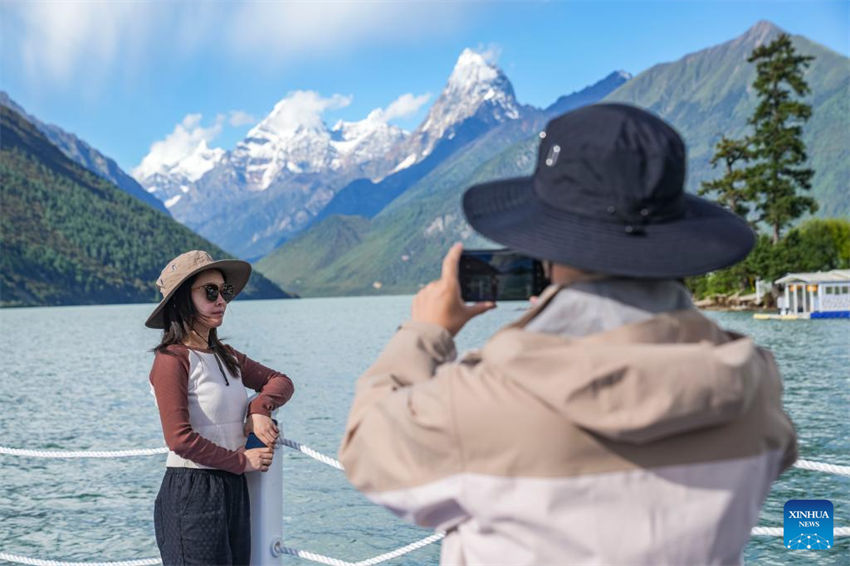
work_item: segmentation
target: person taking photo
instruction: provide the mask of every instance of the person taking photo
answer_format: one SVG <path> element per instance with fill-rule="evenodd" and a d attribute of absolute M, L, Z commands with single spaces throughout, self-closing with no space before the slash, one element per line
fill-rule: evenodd
<path fill-rule="evenodd" d="M 754 245 L 754 234 L 744 220 L 710 202 L 684 192 L 685 145 L 674 129 L 651 113 L 628 105 L 602 104 L 581 108 L 552 120 L 542 134 L 534 175 L 473 186 L 463 196 L 463 210 L 470 225 L 484 237 L 543 261 L 552 284 L 519 320 L 494 334 L 481 349 L 456 361 L 454 337 L 470 319 L 494 307 L 493 303 L 464 304 L 457 275 L 461 246 L 456 244 L 444 258 L 441 278 L 424 287 L 413 299 L 410 320 L 402 324 L 373 365 L 359 378 L 339 454 L 349 480 L 371 499 L 415 524 L 444 531 L 442 564 L 566 564 L 653 565 L 738 564 L 772 483 L 796 458 L 796 436 L 781 401 L 782 383 L 772 355 L 748 337 L 723 329 L 695 309 L 681 279 L 729 266 L 743 259 Z"/>

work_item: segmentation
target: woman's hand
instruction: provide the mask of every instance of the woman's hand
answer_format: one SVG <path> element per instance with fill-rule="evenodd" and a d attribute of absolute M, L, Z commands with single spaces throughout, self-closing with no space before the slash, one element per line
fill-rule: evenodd
<path fill-rule="evenodd" d="M 252 432 L 268 447 L 274 447 L 279 435 L 279 430 L 270 417 L 257 413 L 250 414 L 245 424 L 245 436 Z"/>
<path fill-rule="evenodd" d="M 457 242 L 449 251 L 443 261 L 441 278 L 428 284 L 414 297 L 411 312 L 411 320 L 421 322 L 433 323 L 443 327 L 454 337 L 471 318 L 497 306 L 491 302 L 482 302 L 471 305 L 466 305 L 462 299 L 460 285 L 458 279 L 458 266 L 463 246 Z"/>
<path fill-rule="evenodd" d="M 273 448 L 266 447 L 245 450 L 247 449 L 241 448 L 239 451 L 244 453 L 246 457 L 246 463 L 243 472 L 259 471 L 264 472 L 268 471 L 273 459 L 274 452 Z"/>

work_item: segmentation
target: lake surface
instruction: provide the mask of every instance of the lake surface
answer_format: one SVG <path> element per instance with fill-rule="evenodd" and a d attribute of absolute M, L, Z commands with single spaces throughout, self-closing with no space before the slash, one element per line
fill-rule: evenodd
<path fill-rule="evenodd" d="M 37 449 L 108 450 L 161 447 L 164 441 L 147 378 L 159 332 L 142 326 L 153 305 L 116 305 L 112 306 L 0 309 L 2 376 L 0 380 L 0 446 Z M 266 301 L 238 301 L 232 304 L 220 333 L 224 340 L 262 363 L 287 373 L 297 385 L 294 398 L 278 413 L 286 436 L 335 457 L 358 375 L 369 366 L 409 311 L 410 297 L 364 297 Z M 114 561 L 158 557 L 152 522 L 153 502 L 163 474 L 165 455 L 119 459 L 50 460 L 0 456 L 0 551 L 31 557 L 67 561 Z M 846 321 L 755 321 L 747 313 L 707 313 L 728 328 L 749 334 L 774 352 L 786 383 L 785 404 L 799 431 L 801 458 L 850 466 L 850 324 Z M 431 533 L 405 524 L 371 503 L 349 486 L 342 473 L 284 447 L 284 544 L 354 562 L 394 549 Z M 835 508 L 835 526 L 850 526 L 850 478 L 792 469 L 776 482 L 762 514 L 760 525 L 782 527 L 782 507 L 788 499 L 831 499 Z M 780 537 L 757 537 L 749 543 L 744 558 L 751 564 L 849 564 L 850 537 L 840 537 L 831 551 L 786 551 Z M 522 304 L 507 303 L 471 322 L 458 337 L 458 351 L 477 347 L 497 328 L 519 316 Z M 389 564 L 437 564 L 439 544 L 416 551 Z M 287 564 L 309 563 L 287 556 Z"/>

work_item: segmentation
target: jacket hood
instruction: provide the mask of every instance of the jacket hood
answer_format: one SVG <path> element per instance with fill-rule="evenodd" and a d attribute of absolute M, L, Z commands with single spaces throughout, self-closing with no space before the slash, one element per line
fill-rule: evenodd
<path fill-rule="evenodd" d="M 651 319 L 578 339 L 527 331 L 522 328 L 543 306 L 494 336 L 481 351 L 481 362 L 503 375 L 578 426 L 612 440 L 640 444 L 698 429 L 722 424 L 737 418 L 747 410 L 763 380 L 778 373 L 771 354 L 755 346 L 751 339 L 725 331 L 695 310 L 682 310 L 655 316 Z"/>

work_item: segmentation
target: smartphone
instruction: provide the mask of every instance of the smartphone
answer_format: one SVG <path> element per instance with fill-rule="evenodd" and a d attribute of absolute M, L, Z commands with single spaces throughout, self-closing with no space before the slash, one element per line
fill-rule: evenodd
<path fill-rule="evenodd" d="M 463 300 L 468 302 L 526 300 L 541 293 L 548 284 L 541 261 L 507 249 L 493 249 L 489 250 L 463 250 L 459 266 L 459 280 Z"/>
<path fill-rule="evenodd" d="M 260 440 L 253 432 L 250 432 L 246 440 L 245 448 L 247 449 L 262 448 L 268 446 Z M 277 426 L 279 422 L 275 419 L 272 419 L 272 422 Z"/>
<path fill-rule="evenodd" d="M 246 449 L 263 448 L 267 446 L 252 432 L 250 432 L 247 438 L 245 446 Z"/>

